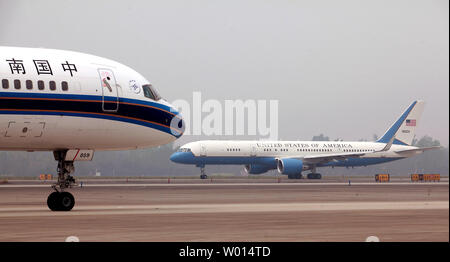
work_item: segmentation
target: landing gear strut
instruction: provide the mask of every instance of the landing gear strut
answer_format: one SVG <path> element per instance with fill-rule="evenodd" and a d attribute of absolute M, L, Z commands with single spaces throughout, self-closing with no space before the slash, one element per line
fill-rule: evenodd
<path fill-rule="evenodd" d="M 201 173 L 200 178 L 203 179 L 207 179 L 208 178 L 205 172 L 205 167 L 201 167 L 200 170 L 201 168 Z"/>
<path fill-rule="evenodd" d="M 51 187 L 56 191 L 49 195 L 47 200 L 47 204 L 50 210 L 55 211 L 70 211 L 73 207 L 75 203 L 75 200 L 72 194 L 63 190 L 70 188 L 75 184 L 75 179 L 69 174 L 74 172 L 74 168 L 73 161 L 65 161 L 66 151 L 54 151 L 54 157 L 58 162 L 58 166 L 57 170 L 58 174 L 58 181 Z"/>

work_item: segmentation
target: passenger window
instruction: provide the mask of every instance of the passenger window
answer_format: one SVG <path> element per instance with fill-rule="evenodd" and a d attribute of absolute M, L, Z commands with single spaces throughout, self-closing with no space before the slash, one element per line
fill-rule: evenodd
<path fill-rule="evenodd" d="M 8 79 L 3 79 L 2 81 L 2 85 L 3 89 L 8 89 L 9 87 L 9 83 Z"/>
<path fill-rule="evenodd" d="M 31 90 L 33 87 L 33 82 L 30 80 L 26 80 L 26 89 L 27 89 Z"/>
<path fill-rule="evenodd" d="M 21 84 L 20 80 L 14 80 L 14 88 L 17 89 L 21 89 Z"/>
<path fill-rule="evenodd" d="M 62 91 L 68 91 L 68 83 L 65 81 L 64 80 L 61 84 Z"/>
<path fill-rule="evenodd" d="M 50 81 L 49 84 L 50 91 L 51 90 L 53 91 L 56 90 L 56 82 L 55 81 Z"/>
<path fill-rule="evenodd" d="M 44 90 L 45 86 L 44 81 L 40 80 L 38 82 L 38 89 L 40 90 Z"/>

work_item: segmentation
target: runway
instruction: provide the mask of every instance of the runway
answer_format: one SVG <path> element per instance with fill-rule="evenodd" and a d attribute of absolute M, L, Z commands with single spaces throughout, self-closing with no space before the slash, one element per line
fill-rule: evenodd
<path fill-rule="evenodd" d="M 363 202 L 357 203 L 349 202 L 327 203 L 322 204 L 314 203 L 289 203 L 263 204 L 259 203 L 255 204 L 201 204 L 171 205 L 152 205 L 104 206 L 92 206 L 75 208 L 70 212 L 49 212 L 41 207 L 29 208 L 23 208 L 19 207 L 13 208 L 0 208 L 0 217 L 32 217 L 37 216 L 41 217 L 48 216 L 83 216 L 116 215 L 131 215 L 154 214 L 217 213 L 239 213 L 262 212 L 293 212 L 316 211 L 344 211 L 367 210 L 444 210 L 449 210 L 449 205 L 448 201 L 413 201 L 411 202 Z"/>
<path fill-rule="evenodd" d="M 0 185 L 0 241 L 64 241 L 67 236 L 76 236 L 82 241 L 363 241 L 369 236 L 375 235 L 382 241 L 449 241 L 449 183 L 378 183 L 361 182 L 350 185 L 343 183 L 293 183 L 169 184 L 130 183 L 102 184 L 87 183 L 84 187 L 70 190 L 76 198 L 76 205 L 71 212 L 50 212 L 46 206 L 46 199 L 51 190 L 48 185 L 35 184 L 31 185 L 10 184 Z"/>
<path fill-rule="evenodd" d="M 313 182 L 308 183 L 209 183 L 189 184 L 189 186 L 198 187 L 202 187 L 233 186 L 231 187 L 240 186 L 256 187 L 265 186 L 270 186 L 274 187 L 279 186 L 283 187 L 284 186 L 322 186 L 347 186 L 349 182 L 343 183 L 345 182 L 333 182 L 325 183 Z M 143 183 L 134 184 L 134 183 L 105 184 L 95 183 L 84 184 L 84 187 L 169 187 L 167 186 L 176 187 L 185 187 L 186 184 L 169 183 L 165 184 Z M 50 186 L 47 184 L 30 184 L 26 185 L 0 185 L 0 188 L 47 188 Z M 418 186 L 429 185 L 424 183 L 417 183 L 393 182 L 388 185 L 405 186 Z M 368 186 L 373 186 L 386 185 L 381 183 L 365 182 L 354 182 L 350 184 L 354 186 L 359 186 L 363 185 Z M 448 185 L 448 182 L 440 182 L 441 185 Z"/>

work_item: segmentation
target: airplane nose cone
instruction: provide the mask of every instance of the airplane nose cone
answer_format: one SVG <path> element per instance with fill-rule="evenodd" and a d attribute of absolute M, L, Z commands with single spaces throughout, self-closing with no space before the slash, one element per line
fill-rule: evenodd
<path fill-rule="evenodd" d="M 183 158 L 182 156 L 183 152 L 177 152 L 173 153 L 170 157 L 170 159 L 172 162 L 179 163 L 180 163 L 182 158 Z"/>
<path fill-rule="evenodd" d="M 173 113 L 173 117 L 170 124 L 170 127 L 172 134 L 178 138 L 182 136 L 185 130 L 185 123 L 181 115 L 175 108 L 171 107 L 171 113 Z"/>
<path fill-rule="evenodd" d="M 174 152 L 170 157 L 170 159 L 172 162 L 184 164 L 190 164 L 194 163 L 194 154 L 193 156 L 192 152 Z"/>

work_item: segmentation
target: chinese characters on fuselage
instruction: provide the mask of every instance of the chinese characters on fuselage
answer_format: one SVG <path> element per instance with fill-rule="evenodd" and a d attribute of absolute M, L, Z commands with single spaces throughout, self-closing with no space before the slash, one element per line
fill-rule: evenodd
<path fill-rule="evenodd" d="M 51 66 L 49 61 L 48 60 L 38 59 L 33 59 L 34 67 L 35 65 L 35 70 L 38 75 L 42 75 L 46 74 L 49 75 L 53 75 L 54 73 L 52 70 L 52 66 Z M 18 59 L 14 58 L 10 58 L 12 59 L 8 59 L 4 60 L 9 64 L 10 71 L 11 69 L 11 74 L 27 74 L 27 71 L 24 64 L 23 60 Z M 74 74 L 74 72 L 78 72 L 77 69 L 76 65 L 73 63 L 69 63 L 67 60 L 60 64 L 63 71 L 63 72 L 67 72 L 72 78 Z"/>

